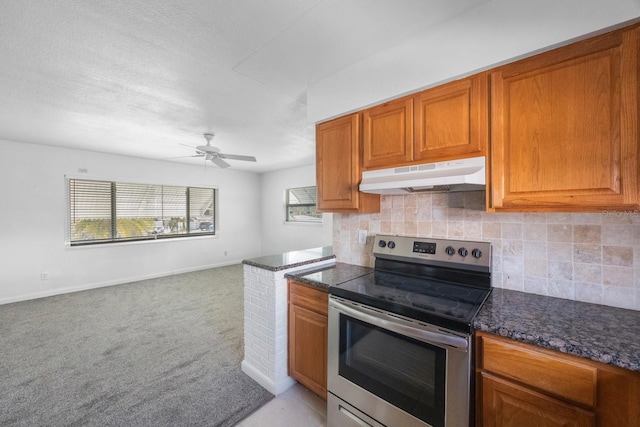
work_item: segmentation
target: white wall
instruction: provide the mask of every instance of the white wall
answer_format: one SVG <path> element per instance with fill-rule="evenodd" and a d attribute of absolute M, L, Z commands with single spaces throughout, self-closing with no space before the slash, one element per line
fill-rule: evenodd
<path fill-rule="evenodd" d="M 262 252 L 266 255 L 323 246 L 332 246 L 332 214 L 323 214 L 323 225 L 291 224 L 285 224 L 285 189 L 316 185 L 315 165 L 305 166 L 262 174 Z"/>
<path fill-rule="evenodd" d="M 307 93 L 309 122 L 317 122 L 444 82 L 515 59 L 586 34 L 595 32 L 640 17 L 640 0 L 493 0 L 467 12 L 442 25 L 426 29 L 404 43 L 376 54 L 319 81 L 310 86 Z"/>
<path fill-rule="evenodd" d="M 0 140 L 0 180 L 3 184 L 0 203 L 0 303 L 8 302 L 176 273 L 239 262 L 244 259 L 261 255 L 261 213 L 260 175 L 252 173 L 195 166 L 21 143 Z M 135 182 L 148 182 L 162 184 L 219 186 L 219 236 L 82 247 L 65 247 L 66 190 L 65 175 L 88 178 Z M 48 280 L 40 280 L 43 272 L 48 273 Z M 87 169 L 87 173 L 79 173 L 78 169 Z"/>

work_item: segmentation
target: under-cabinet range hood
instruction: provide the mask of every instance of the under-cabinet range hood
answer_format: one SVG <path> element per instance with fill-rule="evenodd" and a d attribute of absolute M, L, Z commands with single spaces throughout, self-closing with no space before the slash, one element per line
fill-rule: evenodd
<path fill-rule="evenodd" d="M 363 172 L 359 190 L 366 193 L 385 194 L 405 194 L 421 192 L 448 192 L 485 190 L 485 156 L 463 159 L 377 170 Z"/>

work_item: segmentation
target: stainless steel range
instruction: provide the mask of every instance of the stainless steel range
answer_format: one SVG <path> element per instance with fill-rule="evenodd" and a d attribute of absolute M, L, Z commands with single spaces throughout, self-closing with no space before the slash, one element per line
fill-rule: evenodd
<path fill-rule="evenodd" d="M 377 235 L 374 242 L 375 268 L 372 273 L 330 288 L 329 309 L 328 380 L 328 427 L 359 426 L 399 426 L 468 427 L 472 413 L 471 366 L 472 344 L 472 322 L 491 290 L 491 245 L 487 242 L 479 242 Z"/>

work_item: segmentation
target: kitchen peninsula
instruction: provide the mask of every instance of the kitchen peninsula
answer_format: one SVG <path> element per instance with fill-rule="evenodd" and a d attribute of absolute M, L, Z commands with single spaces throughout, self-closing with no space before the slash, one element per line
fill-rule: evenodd
<path fill-rule="evenodd" d="M 293 272 L 335 265 L 335 257 L 330 246 L 296 251 L 244 260 L 244 359 L 241 365 L 243 371 L 261 385 L 275 395 L 282 393 L 296 382 L 288 376 L 287 367 L 287 280 L 285 275 Z"/>

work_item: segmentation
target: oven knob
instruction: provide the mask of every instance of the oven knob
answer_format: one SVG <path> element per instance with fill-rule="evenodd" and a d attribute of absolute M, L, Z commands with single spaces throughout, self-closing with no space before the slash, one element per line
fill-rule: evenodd
<path fill-rule="evenodd" d="M 379 247 L 384 248 L 386 246 L 386 242 L 384 240 L 380 240 L 378 244 Z"/>
<path fill-rule="evenodd" d="M 474 258 L 479 258 L 483 255 L 482 254 L 481 250 L 476 248 L 477 249 L 473 249 L 471 253 Z"/>
<path fill-rule="evenodd" d="M 394 241 L 389 241 L 388 244 L 388 248 L 390 249 L 394 249 L 396 245 Z"/>
<path fill-rule="evenodd" d="M 455 255 L 456 251 L 455 250 L 452 246 L 448 246 L 445 250 L 446 254 L 450 256 L 451 256 Z"/>
<path fill-rule="evenodd" d="M 466 248 L 463 247 L 459 249 L 458 252 L 460 256 L 465 257 L 468 255 L 468 252 Z"/>

